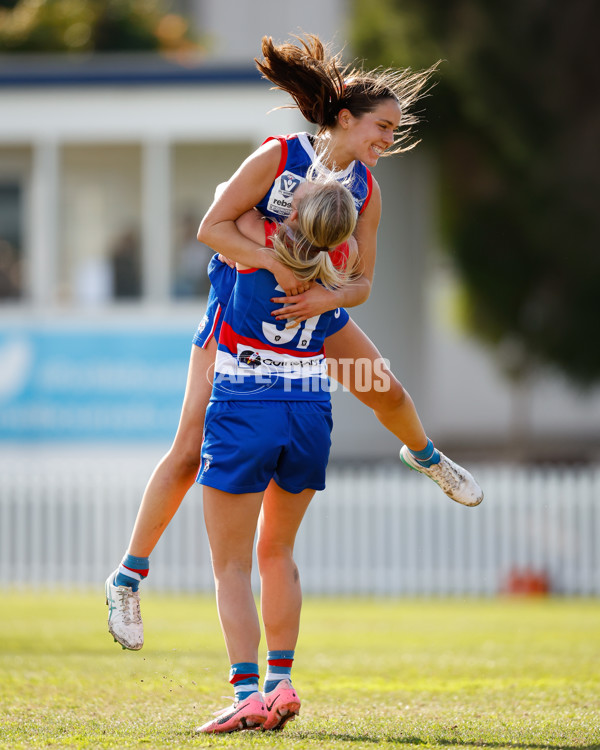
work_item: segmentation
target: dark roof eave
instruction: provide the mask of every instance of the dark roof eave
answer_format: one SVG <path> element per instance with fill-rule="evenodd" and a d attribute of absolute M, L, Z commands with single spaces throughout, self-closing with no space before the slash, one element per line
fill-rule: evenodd
<path fill-rule="evenodd" d="M 23 55 L 14 53 L 10 55 L 0 55 L 0 87 L 18 87 L 135 86 L 211 85 L 240 85 L 255 84 L 261 81 L 260 72 L 251 64 L 218 64 L 214 62 L 196 58 L 173 59 L 153 54 L 51 55 Z"/>

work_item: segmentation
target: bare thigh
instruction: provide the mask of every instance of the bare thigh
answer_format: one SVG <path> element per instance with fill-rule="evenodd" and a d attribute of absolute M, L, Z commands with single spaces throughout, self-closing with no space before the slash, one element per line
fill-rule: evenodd
<path fill-rule="evenodd" d="M 391 371 L 376 346 L 351 318 L 342 329 L 326 339 L 325 344 L 326 353 L 329 364 L 329 375 L 349 390 L 362 402 L 375 410 L 392 397 L 397 398 L 403 396 L 403 387 Z"/>
<path fill-rule="evenodd" d="M 263 493 L 231 494 L 205 485 L 203 489 L 203 504 L 205 521 L 211 549 L 212 560 L 216 576 L 230 565 L 251 569 L 254 538 L 261 506 Z"/>
<path fill-rule="evenodd" d="M 205 350 L 193 344 L 191 353 L 184 399 L 180 419 L 172 449 L 179 453 L 199 459 L 201 449 L 206 409 L 212 392 L 212 380 L 217 346 L 213 338 Z"/>
<path fill-rule="evenodd" d="M 307 489 L 297 494 L 288 493 L 280 487 L 272 479 L 265 493 L 260 517 L 257 549 L 260 563 L 260 558 L 281 549 L 293 550 L 294 544 L 297 532 L 308 507 L 315 493 L 315 490 Z"/>

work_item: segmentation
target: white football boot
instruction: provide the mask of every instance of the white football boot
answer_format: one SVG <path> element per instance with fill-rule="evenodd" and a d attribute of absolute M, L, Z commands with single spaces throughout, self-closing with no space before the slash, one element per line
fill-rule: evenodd
<path fill-rule="evenodd" d="M 446 457 L 443 453 L 439 452 L 440 456 L 440 462 L 427 467 L 420 464 L 405 445 L 400 449 L 400 460 L 410 468 L 426 475 L 436 482 L 447 496 L 460 504 L 471 507 L 479 505 L 483 499 L 483 492 L 473 476 L 466 470 Z"/>
<path fill-rule="evenodd" d="M 113 636 L 115 641 L 121 644 L 124 649 L 139 650 L 143 647 L 143 624 L 141 616 L 139 593 L 126 586 L 116 586 L 113 582 L 118 571 L 114 571 L 108 578 L 105 585 L 106 603 L 109 607 L 108 620 L 108 630 Z"/>

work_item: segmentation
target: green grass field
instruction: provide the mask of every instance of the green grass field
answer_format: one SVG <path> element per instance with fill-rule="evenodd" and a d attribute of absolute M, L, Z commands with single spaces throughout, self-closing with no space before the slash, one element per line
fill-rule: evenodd
<path fill-rule="evenodd" d="M 600 748 L 600 600 L 404 600 L 306 599 L 294 671 L 294 682 L 303 700 L 301 716 L 281 733 L 248 732 L 216 737 L 195 737 L 192 730 L 228 703 L 227 662 L 212 597 L 163 597 L 148 591 L 142 601 L 147 643 L 140 653 L 122 651 L 105 630 L 106 610 L 100 585 L 98 595 L 3 594 L 0 627 L 0 748 L 70 747 L 75 748 L 381 748 Z"/>

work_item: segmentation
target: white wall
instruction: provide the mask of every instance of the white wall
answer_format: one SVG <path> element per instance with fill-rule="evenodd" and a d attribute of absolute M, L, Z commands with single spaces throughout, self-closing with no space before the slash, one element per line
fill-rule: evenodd
<path fill-rule="evenodd" d="M 298 123 L 298 114 L 290 110 L 269 111 L 288 101 L 282 93 L 270 91 L 266 83 L 253 85 L 157 86 L 32 87 L 0 89 L 1 111 L 10 115 L 0 117 L 0 143 L 18 146 L 33 140 L 57 140 L 80 143 L 137 141 L 141 139 L 201 140 L 259 140 L 270 134 L 274 128 L 295 127 Z"/>

